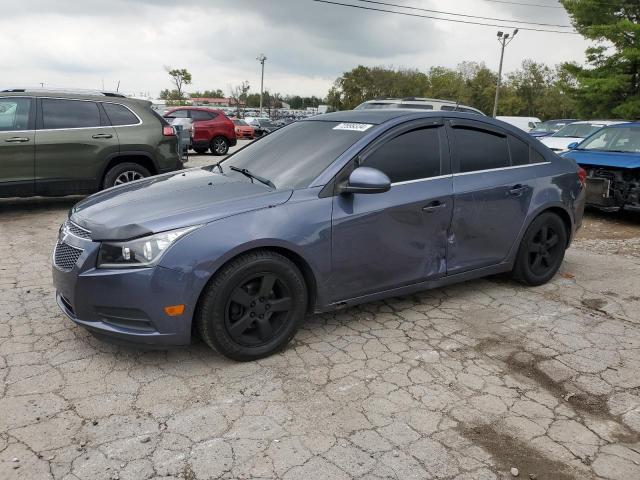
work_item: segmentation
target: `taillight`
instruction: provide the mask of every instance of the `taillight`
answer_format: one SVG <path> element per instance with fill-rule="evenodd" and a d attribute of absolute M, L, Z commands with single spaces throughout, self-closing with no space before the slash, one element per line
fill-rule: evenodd
<path fill-rule="evenodd" d="M 169 125 L 165 125 L 167 126 L 163 126 L 163 135 L 166 136 L 175 136 L 176 134 L 174 127 Z"/>
<path fill-rule="evenodd" d="M 585 187 L 586 183 L 586 181 L 587 173 L 585 169 L 581 167 L 578 167 L 578 172 L 577 170 L 578 178 L 583 188 Z"/>

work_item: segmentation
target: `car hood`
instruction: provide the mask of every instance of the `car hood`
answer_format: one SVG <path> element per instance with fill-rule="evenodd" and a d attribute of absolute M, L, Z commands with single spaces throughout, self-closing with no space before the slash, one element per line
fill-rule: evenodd
<path fill-rule="evenodd" d="M 570 158 L 576 161 L 579 165 L 592 166 L 612 167 L 617 168 L 627 168 L 631 169 L 640 168 L 640 153 L 613 152 L 589 150 L 572 150 L 563 154 L 562 156 Z"/>
<path fill-rule="evenodd" d="M 240 213 L 273 206 L 284 203 L 291 197 L 292 190 L 274 190 L 258 182 L 252 182 L 241 174 L 224 175 L 205 167 L 160 175 L 109 189 L 86 198 L 74 206 L 70 215 L 71 221 L 91 231 L 91 240 L 124 240 L 178 228 L 206 223 Z"/>
<path fill-rule="evenodd" d="M 581 142 L 584 138 L 574 137 L 558 137 L 548 136 L 543 138 L 539 140 L 548 147 L 553 150 L 566 150 L 569 144 L 576 142 Z"/>

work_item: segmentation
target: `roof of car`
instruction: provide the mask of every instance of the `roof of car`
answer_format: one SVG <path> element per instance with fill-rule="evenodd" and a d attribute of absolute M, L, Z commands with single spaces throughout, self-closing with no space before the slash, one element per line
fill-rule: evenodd
<path fill-rule="evenodd" d="M 604 125 L 614 125 L 624 123 L 628 123 L 623 120 L 582 120 L 584 121 L 580 121 L 572 122 L 572 124 L 583 124 Z"/>
<path fill-rule="evenodd" d="M 184 105 L 182 106 L 168 106 L 166 110 L 168 111 L 183 110 L 193 110 L 210 112 L 221 113 L 225 113 L 221 110 L 219 109 L 197 106 Z"/>
<path fill-rule="evenodd" d="M 342 122 L 365 123 L 378 125 L 395 118 L 412 115 L 431 116 L 437 117 L 441 116 L 446 112 L 439 111 L 421 110 L 394 108 L 395 109 L 349 110 L 318 115 L 304 119 L 304 121 L 331 121 Z"/>
<path fill-rule="evenodd" d="M 83 89 L 43 89 L 37 88 L 33 89 L 27 88 L 10 89 L 0 90 L 0 97 L 24 96 L 84 100 L 90 100 L 107 102 L 147 104 L 151 105 L 150 101 L 129 97 L 117 92 L 113 92 Z"/>
<path fill-rule="evenodd" d="M 631 122 L 618 122 L 611 124 L 605 126 L 608 128 L 617 128 L 628 127 L 639 128 L 640 126 L 640 121 L 635 121 Z"/>

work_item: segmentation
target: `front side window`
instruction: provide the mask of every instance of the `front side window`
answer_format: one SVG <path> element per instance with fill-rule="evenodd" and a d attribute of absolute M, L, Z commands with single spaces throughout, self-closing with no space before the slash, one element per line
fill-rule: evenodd
<path fill-rule="evenodd" d="M 229 166 L 244 168 L 273 182 L 277 188 L 301 188 L 308 187 L 312 181 L 352 145 L 365 135 L 366 131 L 354 128 L 344 127 L 345 123 L 325 121 L 300 121 L 279 129 L 242 149 L 229 157 L 222 163 L 225 173 L 230 172 Z"/>
<path fill-rule="evenodd" d="M 361 165 L 375 168 L 385 173 L 390 179 L 392 183 L 428 178 L 440 175 L 441 165 L 438 127 L 416 129 L 400 135 L 390 140 L 366 157 Z"/>
<path fill-rule="evenodd" d="M 478 130 L 470 128 L 453 128 L 453 137 L 454 155 L 459 167 L 460 173 L 468 172 L 506 167 L 510 165 L 510 159 L 506 136 L 482 130 Z"/>
<path fill-rule="evenodd" d="M 6 98 L 0 98 L 0 131 L 12 131 L 27 130 L 29 126 L 29 113 L 31 106 L 31 99 L 27 98 L 10 97 Z"/>
<path fill-rule="evenodd" d="M 58 99 L 48 99 L 42 99 L 42 109 L 43 129 L 50 129 L 86 128 L 95 127 L 99 127 L 101 124 L 98 106 L 95 102 L 89 101 L 85 101 Z"/>
<path fill-rule="evenodd" d="M 584 141 L 579 145 L 579 149 L 590 150 L 598 150 L 634 153 L 640 152 L 640 128 L 626 127 L 617 127 L 613 128 L 607 128 L 603 129 Z"/>
<path fill-rule="evenodd" d="M 134 125 L 139 123 L 137 116 L 127 108 L 122 105 L 110 103 L 102 103 L 103 106 L 112 125 L 115 126 L 130 125 Z"/>

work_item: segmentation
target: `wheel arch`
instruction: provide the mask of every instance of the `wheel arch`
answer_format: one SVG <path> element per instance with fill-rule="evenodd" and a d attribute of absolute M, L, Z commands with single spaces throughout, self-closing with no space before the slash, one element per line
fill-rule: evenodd
<path fill-rule="evenodd" d="M 106 174 L 110 169 L 119 164 L 129 162 L 138 164 L 150 171 L 151 175 L 155 175 L 159 173 L 158 168 L 154 160 L 149 153 L 138 151 L 124 151 L 112 155 L 108 158 L 102 171 L 102 173 L 99 179 L 100 185 L 103 185 Z"/>

